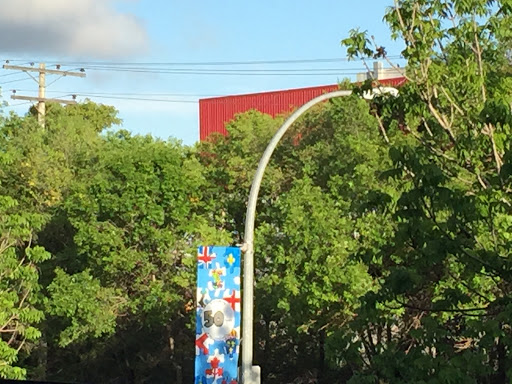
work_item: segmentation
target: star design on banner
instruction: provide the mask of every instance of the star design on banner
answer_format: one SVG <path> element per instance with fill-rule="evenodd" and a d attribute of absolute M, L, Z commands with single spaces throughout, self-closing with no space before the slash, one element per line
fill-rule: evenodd
<path fill-rule="evenodd" d="M 224 262 L 225 266 L 229 269 L 230 273 L 233 273 L 235 267 L 237 267 L 237 258 L 232 255 L 234 254 L 230 253 L 229 253 Z"/>
<path fill-rule="evenodd" d="M 200 354 L 201 352 L 205 355 L 209 355 L 209 346 L 212 342 L 212 341 L 205 332 L 202 335 L 197 338 L 195 344 L 199 351 L 200 352 L 195 354 Z"/>
<path fill-rule="evenodd" d="M 222 377 L 224 371 L 222 367 L 219 367 L 220 364 L 224 362 L 224 355 L 220 354 L 218 349 L 215 349 L 214 354 L 208 358 L 208 362 L 211 366 L 211 368 L 206 369 L 205 372 L 207 376 L 208 377 L 212 377 L 214 378 L 214 382 L 216 382 L 217 378 Z"/>
<path fill-rule="evenodd" d="M 224 300 L 229 303 L 233 311 L 237 311 L 237 304 L 239 304 L 241 300 L 238 296 L 237 298 L 237 291 L 235 290 L 233 290 L 231 294 L 224 297 L 223 300 Z"/>
<path fill-rule="evenodd" d="M 199 262 L 203 263 L 203 264 L 207 269 L 209 265 L 216 257 L 216 254 L 211 252 L 208 246 L 204 246 L 201 248 L 203 248 L 202 252 L 198 252 L 198 256 L 197 258 Z"/>

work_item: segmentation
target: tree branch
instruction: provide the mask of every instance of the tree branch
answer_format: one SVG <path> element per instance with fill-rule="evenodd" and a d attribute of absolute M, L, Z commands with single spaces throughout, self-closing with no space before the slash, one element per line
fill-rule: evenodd
<path fill-rule="evenodd" d="M 481 89 L 483 102 L 485 103 L 486 101 L 486 91 L 484 77 L 484 72 L 482 60 L 482 54 L 480 45 L 478 37 L 478 28 L 476 22 L 475 16 L 473 13 L 472 19 L 473 23 L 474 37 L 474 42 L 475 46 L 474 51 L 476 55 L 476 57 L 479 69 L 479 74 L 482 79 Z"/>
<path fill-rule="evenodd" d="M 430 111 L 442 127 L 448 134 L 450 138 L 450 140 L 454 143 L 456 143 L 456 139 L 454 134 L 445 118 L 436 110 L 432 103 L 432 102 L 429 97 L 427 97 L 428 103 L 428 107 Z"/>
<path fill-rule="evenodd" d="M 376 111 L 372 114 L 374 115 L 378 122 L 379 128 L 384 139 L 387 144 L 391 143 L 390 142 L 388 137 L 384 126 L 382 120 Z"/>
<path fill-rule="evenodd" d="M 463 313 L 474 312 L 485 311 L 489 308 L 485 307 L 477 308 L 446 308 L 440 309 L 428 308 L 424 308 L 417 306 L 404 303 L 400 302 L 397 298 L 397 302 L 405 308 L 421 311 L 423 312 L 438 313 L 444 312 L 449 313 Z"/>

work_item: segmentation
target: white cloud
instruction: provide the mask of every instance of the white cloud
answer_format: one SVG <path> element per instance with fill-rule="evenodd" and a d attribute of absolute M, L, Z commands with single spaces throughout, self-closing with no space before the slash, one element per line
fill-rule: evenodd
<path fill-rule="evenodd" d="M 148 49 L 148 37 L 143 25 L 134 15 L 119 12 L 113 7 L 113 0 L 0 0 L 0 50 L 9 53 L 56 55 L 71 57 L 113 58 L 143 53 Z"/>

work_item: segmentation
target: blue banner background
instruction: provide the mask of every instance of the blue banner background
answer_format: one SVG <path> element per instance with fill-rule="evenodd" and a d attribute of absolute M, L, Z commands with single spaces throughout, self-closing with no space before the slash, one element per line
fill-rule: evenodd
<path fill-rule="evenodd" d="M 202 246 L 198 248 L 196 329 L 195 384 L 238 384 L 238 358 L 240 342 L 241 305 L 240 292 L 240 248 L 234 247 Z"/>

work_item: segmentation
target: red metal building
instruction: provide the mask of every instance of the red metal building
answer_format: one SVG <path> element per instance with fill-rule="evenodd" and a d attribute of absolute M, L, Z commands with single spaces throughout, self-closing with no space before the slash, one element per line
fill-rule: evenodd
<path fill-rule="evenodd" d="M 232 120 L 236 114 L 245 112 L 249 110 L 254 109 L 272 116 L 289 111 L 304 104 L 314 98 L 324 93 L 334 91 L 338 89 L 338 85 L 327 85 L 321 86 L 258 93 L 199 99 L 200 141 L 205 140 L 210 134 L 215 133 L 227 134 L 225 127 L 226 123 Z M 380 80 L 381 84 L 389 86 L 398 87 L 406 82 L 404 77 Z"/>

